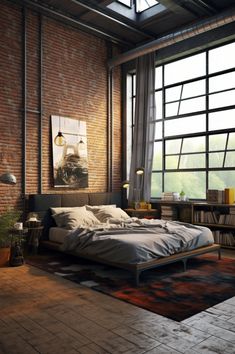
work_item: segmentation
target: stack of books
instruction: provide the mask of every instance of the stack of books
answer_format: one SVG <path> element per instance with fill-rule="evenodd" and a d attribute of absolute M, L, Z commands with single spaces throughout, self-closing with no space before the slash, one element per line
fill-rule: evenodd
<path fill-rule="evenodd" d="M 175 192 L 163 192 L 161 195 L 161 200 L 169 201 L 178 200 L 179 200 L 179 193 Z"/>
<path fill-rule="evenodd" d="M 207 189 L 207 193 L 206 196 L 207 202 L 216 203 L 222 203 L 220 204 L 224 203 L 224 191 L 222 190 L 209 189 L 208 191 Z"/>
<path fill-rule="evenodd" d="M 177 209 L 175 207 L 169 206 L 161 206 L 161 219 L 168 220 L 177 220 Z"/>

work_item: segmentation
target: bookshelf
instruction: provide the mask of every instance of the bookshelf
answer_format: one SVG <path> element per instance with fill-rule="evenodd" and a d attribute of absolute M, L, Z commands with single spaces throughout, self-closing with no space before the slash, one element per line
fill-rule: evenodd
<path fill-rule="evenodd" d="M 192 223 L 210 228 L 213 234 L 215 242 L 221 244 L 222 247 L 235 249 L 235 204 L 205 203 L 192 203 L 192 217 L 193 215 Z"/>
<path fill-rule="evenodd" d="M 220 243 L 222 247 L 227 248 L 235 249 L 235 204 L 226 204 L 209 202 L 179 201 L 170 201 L 160 200 L 156 202 L 155 201 L 154 206 L 161 210 L 161 218 L 168 220 L 176 220 L 191 223 L 197 225 L 204 226 L 210 228 L 213 234 L 216 243 Z"/>

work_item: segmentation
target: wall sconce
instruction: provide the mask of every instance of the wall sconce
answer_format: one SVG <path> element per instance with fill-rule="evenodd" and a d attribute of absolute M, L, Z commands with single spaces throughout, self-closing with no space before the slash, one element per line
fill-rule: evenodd
<path fill-rule="evenodd" d="M 61 118 L 59 115 L 59 130 L 57 135 L 54 139 L 54 141 L 55 145 L 60 146 L 64 146 L 66 144 L 66 140 L 64 136 L 61 131 Z"/>
<path fill-rule="evenodd" d="M 7 184 L 12 185 L 16 184 L 16 177 L 11 173 L 8 172 L 3 174 L 0 177 L 0 182 L 4 184 Z"/>
<path fill-rule="evenodd" d="M 137 169 L 136 167 L 135 173 L 138 175 L 143 175 L 144 173 L 144 167 L 138 167 Z"/>
<path fill-rule="evenodd" d="M 131 183 L 127 180 L 126 180 L 122 182 L 122 188 L 126 189 L 129 188 L 130 184 Z"/>

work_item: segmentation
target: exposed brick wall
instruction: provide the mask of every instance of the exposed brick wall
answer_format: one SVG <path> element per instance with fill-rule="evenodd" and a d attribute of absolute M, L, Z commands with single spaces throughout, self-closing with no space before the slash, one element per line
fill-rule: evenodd
<path fill-rule="evenodd" d="M 85 120 L 87 124 L 89 176 L 89 188 L 77 190 L 73 192 L 89 191 L 91 192 L 106 191 L 107 183 L 107 51 L 106 41 L 44 16 L 43 21 L 43 149 L 42 184 L 44 193 L 71 192 L 71 190 L 53 187 L 52 174 L 52 156 L 50 115 L 58 115 Z M 21 8 L 6 0 L 1 2 L 0 21 L 3 30 L 0 59 L 1 67 L 0 76 L 1 80 L 0 123 L 1 128 L 0 153 L 0 173 L 4 172 L 9 168 L 16 175 L 18 183 L 13 187 L 0 184 L 0 212 L 8 206 L 21 206 L 22 142 L 22 15 Z M 38 48 L 39 36 L 39 15 L 28 9 L 27 14 L 27 108 L 33 110 L 39 110 L 39 52 Z M 27 112 L 26 158 L 26 194 L 37 193 L 39 180 L 38 169 L 38 121 L 39 117 L 38 113 Z M 119 69 L 114 70 L 114 122 L 113 183 L 113 190 L 119 190 L 121 181 L 121 106 L 120 88 L 121 74 Z"/>

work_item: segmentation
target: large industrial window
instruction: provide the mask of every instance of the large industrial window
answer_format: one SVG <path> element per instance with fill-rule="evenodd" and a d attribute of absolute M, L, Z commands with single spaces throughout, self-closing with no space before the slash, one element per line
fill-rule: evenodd
<path fill-rule="evenodd" d="M 152 198 L 161 196 L 162 191 L 174 191 L 179 192 L 183 190 L 191 199 L 206 199 L 206 189 L 222 189 L 235 186 L 235 50 L 235 43 L 231 43 L 160 66 L 156 67 L 156 127 L 151 194 Z M 134 125 L 135 95 L 135 74 L 128 75 L 127 94 L 127 170 L 129 170 L 132 136 Z"/>

